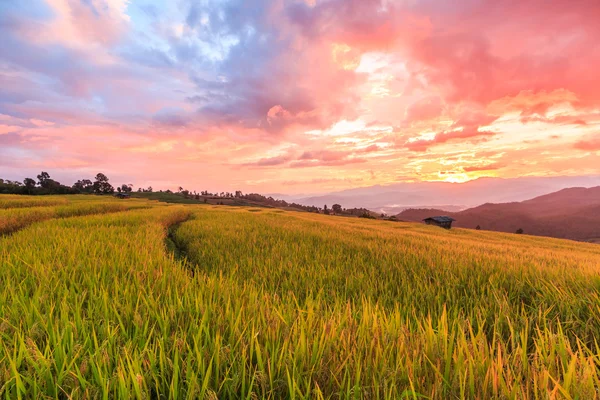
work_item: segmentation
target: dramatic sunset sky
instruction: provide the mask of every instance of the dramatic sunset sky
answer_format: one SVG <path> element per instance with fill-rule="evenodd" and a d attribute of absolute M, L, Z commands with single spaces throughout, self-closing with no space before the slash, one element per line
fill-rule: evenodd
<path fill-rule="evenodd" d="M 293 193 L 310 193 L 405 181 L 440 180 L 459 182 L 483 176 L 513 177 L 524 176 L 591 175 L 600 173 L 600 0 L 44 0 L 1 0 L 0 5 L 0 177 L 20 180 L 44 170 L 66 185 L 103 171 L 113 182 L 155 187 Z"/>

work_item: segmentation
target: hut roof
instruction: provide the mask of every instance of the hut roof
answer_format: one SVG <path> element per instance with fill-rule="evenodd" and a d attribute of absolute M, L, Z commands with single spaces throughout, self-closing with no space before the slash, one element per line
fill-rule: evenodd
<path fill-rule="evenodd" d="M 452 218 L 447 216 L 433 216 L 435 217 L 430 217 L 422 220 L 424 221 L 431 220 L 440 223 L 446 223 L 455 221 L 456 220 Z"/>

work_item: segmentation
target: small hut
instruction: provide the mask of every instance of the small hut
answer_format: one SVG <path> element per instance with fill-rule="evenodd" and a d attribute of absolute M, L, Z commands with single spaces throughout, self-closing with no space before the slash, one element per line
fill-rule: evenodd
<path fill-rule="evenodd" d="M 431 217 L 424 219 L 423 220 L 424 223 L 428 225 L 435 225 L 446 229 L 450 229 L 453 221 L 455 221 L 456 220 L 452 218 L 447 216 L 434 216 L 436 217 Z"/>
<path fill-rule="evenodd" d="M 122 199 L 126 199 L 130 198 L 130 194 L 128 193 L 126 193 L 120 192 L 113 195 L 116 197 Z"/>

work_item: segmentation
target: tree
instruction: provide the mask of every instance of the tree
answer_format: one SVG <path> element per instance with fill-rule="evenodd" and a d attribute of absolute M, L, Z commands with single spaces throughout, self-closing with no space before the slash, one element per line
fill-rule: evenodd
<path fill-rule="evenodd" d="M 50 175 L 46 172 L 42 171 L 37 177 L 39 184 L 40 187 L 47 187 L 48 183 L 49 178 L 50 180 Z"/>
<path fill-rule="evenodd" d="M 336 214 L 341 214 L 342 212 L 342 206 L 339 204 L 334 204 L 332 207 L 333 212 Z"/>
<path fill-rule="evenodd" d="M 477 225 L 475 229 L 477 230 L 481 230 L 481 229 L 480 225 Z"/>
<path fill-rule="evenodd" d="M 133 185 L 131 184 L 122 184 L 120 188 L 118 190 L 120 189 L 121 192 L 126 193 L 131 193 L 133 189 Z"/>
<path fill-rule="evenodd" d="M 28 194 L 31 194 L 32 192 L 35 188 L 36 182 L 34 179 L 30 178 L 25 178 L 23 182 Z"/>
<path fill-rule="evenodd" d="M 95 182 L 93 184 L 93 188 L 95 193 L 98 194 L 109 194 L 114 193 L 114 189 L 112 185 L 108 182 L 109 180 L 107 176 L 102 173 L 98 173 L 95 178 Z"/>
<path fill-rule="evenodd" d="M 523 234 L 524 232 L 525 231 L 521 228 L 519 228 L 518 230 L 517 228 L 516 234 Z"/>
<path fill-rule="evenodd" d="M 361 215 L 359 215 L 359 218 L 372 219 L 376 219 L 376 217 L 372 215 L 367 211 L 366 211 Z"/>
<path fill-rule="evenodd" d="M 150 185 L 147 189 L 147 192 L 152 193 L 153 191 L 152 185 L 151 187 Z"/>
<path fill-rule="evenodd" d="M 46 172 L 42 171 L 37 177 L 39 182 L 39 186 L 46 189 L 46 193 L 61 193 L 65 189 L 69 189 L 64 187 L 58 182 L 50 178 L 50 175 Z"/>
<path fill-rule="evenodd" d="M 93 190 L 93 183 L 91 180 L 87 179 L 82 179 L 84 180 L 79 180 L 73 184 L 72 188 L 80 192 L 84 192 L 91 193 Z"/>

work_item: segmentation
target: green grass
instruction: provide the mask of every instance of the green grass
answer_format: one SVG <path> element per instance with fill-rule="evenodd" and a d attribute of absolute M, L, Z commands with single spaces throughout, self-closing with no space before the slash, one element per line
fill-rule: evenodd
<path fill-rule="evenodd" d="M 185 198 L 184 196 L 173 193 L 161 192 L 135 192 L 130 194 L 134 198 L 153 200 L 169 203 L 180 204 L 199 204 L 203 201 L 190 198 Z"/>
<path fill-rule="evenodd" d="M 534 399 L 561 398 L 598 398 L 600 353 L 597 342 L 600 331 L 600 246 L 553 239 L 457 229 L 449 231 L 421 225 L 336 217 L 265 209 L 256 213 L 247 208 L 177 205 L 171 207 L 133 198 L 139 208 L 116 213 L 109 207 L 91 215 L 60 219 L 56 213 L 0 239 L 0 395 L 4 398 L 226 398 L 345 398 L 418 399 L 487 398 Z M 78 199 L 79 207 L 92 207 L 92 200 Z M 28 209 L 34 215 L 51 206 Z"/>

